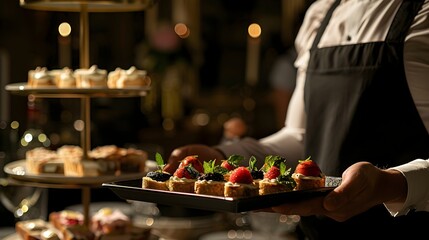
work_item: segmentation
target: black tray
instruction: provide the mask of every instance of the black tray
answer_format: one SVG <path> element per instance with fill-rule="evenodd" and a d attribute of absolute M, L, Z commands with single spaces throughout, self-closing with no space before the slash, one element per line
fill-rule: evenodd
<path fill-rule="evenodd" d="M 147 202 L 151 202 L 159 204 L 185 207 L 186 208 L 190 208 L 222 212 L 232 212 L 236 213 L 256 210 L 270 207 L 294 201 L 325 195 L 334 189 L 334 187 L 327 187 L 310 190 L 295 191 L 272 194 L 260 196 L 240 198 L 223 197 L 188 193 L 172 192 L 160 190 L 144 189 L 142 187 L 142 179 L 121 181 L 110 183 L 103 183 L 103 187 L 109 188 L 118 196 L 126 200 L 130 200 Z"/>

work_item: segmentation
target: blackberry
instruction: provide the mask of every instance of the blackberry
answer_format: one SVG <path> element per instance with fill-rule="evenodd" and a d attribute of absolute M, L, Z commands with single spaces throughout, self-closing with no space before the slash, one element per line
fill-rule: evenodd
<path fill-rule="evenodd" d="M 253 179 L 263 179 L 264 177 L 264 173 L 260 170 L 252 170 L 251 173 Z"/>
<path fill-rule="evenodd" d="M 224 181 L 224 178 L 222 174 L 218 173 L 206 173 L 208 174 L 204 174 L 199 177 L 198 180 L 205 180 L 220 181 Z"/>
<path fill-rule="evenodd" d="M 167 181 L 171 176 L 171 174 L 164 172 L 148 172 L 146 176 L 149 177 L 154 180 L 159 181 Z"/>

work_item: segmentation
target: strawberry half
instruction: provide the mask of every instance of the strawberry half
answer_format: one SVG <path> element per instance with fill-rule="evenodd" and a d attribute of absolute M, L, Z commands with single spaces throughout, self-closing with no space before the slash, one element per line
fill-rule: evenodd
<path fill-rule="evenodd" d="M 238 167 L 240 164 L 244 159 L 244 157 L 239 155 L 231 155 L 228 159 L 224 160 L 221 162 L 221 166 L 229 171 L 231 171 Z"/>
<path fill-rule="evenodd" d="M 312 176 L 317 177 L 321 176 L 322 172 L 318 165 L 315 162 L 308 158 L 309 159 L 304 160 L 300 160 L 297 166 L 296 165 L 295 173 L 297 173 L 301 174 L 305 176 Z"/>
<path fill-rule="evenodd" d="M 203 165 L 198 158 L 198 156 L 196 155 L 192 155 L 185 157 L 180 163 L 179 168 L 180 168 L 191 165 L 194 168 L 199 172 L 202 173 L 204 173 L 204 170 Z"/>
<path fill-rule="evenodd" d="M 190 165 L 188 165 L 177 169 L 173 175 L 179 178 L 194 179 L 195 179 L 199 176 L 199 172 Z"/>
<path fill-rule="evenodd" d="M 278 168 L 279 167 L 273 166 L 264 174 L 264 178 L 272 179 L 276 179 L 281 173 L 280 174 L 280 169 Z"/>
<path fill-rule="evenodd" d="M 242 166 L 233 170 L 229 179 L 230 182 L 234 183 L 251 184 L 253 181 L 253 179 L 249 170 L 247 167 Z"/>

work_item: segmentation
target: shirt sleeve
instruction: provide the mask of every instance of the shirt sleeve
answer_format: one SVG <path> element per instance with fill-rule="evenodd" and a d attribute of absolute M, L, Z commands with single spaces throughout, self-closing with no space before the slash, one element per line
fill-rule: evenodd
<path fill-rule="evenodd" d="M 406 177 L 408 189 L 407 193 L 407 197 L 404 203 L 387 204 L 386 202 L 384 205 L 393 217 L 405 215 L 412 210 L 419 211 L 429 211 L 429 159 L 425 160 L 421 159 L 417 159 L 408 163 L 392 168 L 398 170 Z"/>

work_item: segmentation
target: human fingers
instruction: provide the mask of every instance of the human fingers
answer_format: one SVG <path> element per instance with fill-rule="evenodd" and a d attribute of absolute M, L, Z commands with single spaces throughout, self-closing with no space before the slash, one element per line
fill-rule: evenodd
<path fill-rule="evenodd" d="M 356 199 L 361 192 L 365 188 L 364 186 L 366 183 L 366 178 L 362 177 L 364 169 L 364 163 L 358 163 L 352 165 L 343 172 L 342 177 L 342 183 L 326 196 L 323 203 L 324 207 L 328 211 L 334 211 L 341 208 L 353 199 Z"/>

